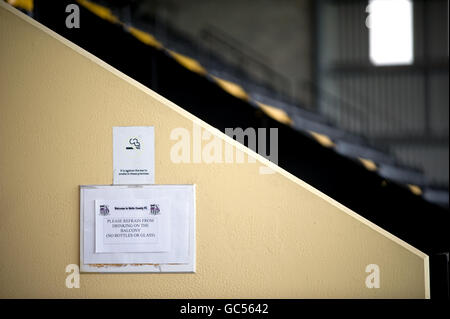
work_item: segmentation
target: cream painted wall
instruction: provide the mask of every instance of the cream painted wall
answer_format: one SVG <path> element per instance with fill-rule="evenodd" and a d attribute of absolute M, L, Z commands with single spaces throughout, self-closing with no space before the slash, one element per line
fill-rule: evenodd
<path fill-rule="evenodd" d="M 0 10 L 0 231 L 0 297 L 79 298 L 109 297 L 128 298 L 201 298 L 205 297 L 342 298 L 354 297 L 415 298 L 428 297 L 428 256 L 396 238 L 279 168 L 250 152 L 250 156 L 258 157 L 258 163 L 234 164 L 173 164 L 170 159 L 170 149 L 176 143 L 169 138 L 172 129 L 180 127 L 192 130 L 193 121 L 236 148 L 244 149 L 218 131 L 131 79 L 27 17 L 1 3 Z M 156 138 L 156 182 L 160 184 L 197 184 L 197 272 L 193 274 L 82 274 L 80 289 L 68 289 L 65 285 L 65 265 L 79 262 L 79 184 L 112 184 L 112 126 L 154 125 Z M 372 263 L 379 264 L 381 271 L 381 288 L 368 290 L 365 285 L 365 266 Z M 274 175 L 259 175 L 260 163 L 270 165 L 277 171 Z"/>

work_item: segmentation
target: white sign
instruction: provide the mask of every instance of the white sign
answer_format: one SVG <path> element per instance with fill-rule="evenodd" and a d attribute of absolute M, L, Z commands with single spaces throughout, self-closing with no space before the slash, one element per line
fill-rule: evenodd
<path fill-rule="evenodd" d="M 195 185 L 89 185 L 80 187 L 80 268 L 82 272 L 195 272 Z"/>
<path fill-rule="evenodd" d="M 95 215 L 96 253 L 131 252 L 161 252 L 170 250 L 170 206 L 168 202 L 163 200 L 152 200 L 95 200 Z"/>
<path fill-rule="evenodd" d="M 155 152 L 154 141 L 154 127 L 113 127 L 113 184 L 154 184 L 155 177 L 154 166 L 154 156 Z"/>

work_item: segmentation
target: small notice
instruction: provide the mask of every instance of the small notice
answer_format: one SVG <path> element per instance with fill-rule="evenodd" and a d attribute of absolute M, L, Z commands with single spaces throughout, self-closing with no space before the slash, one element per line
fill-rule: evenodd
<path fill-rule="evenodd" d="M 154 127 L 113 127 L 113 180 L 113 184 L 154 184 L 155 175 L 154 172 Z"/>
<path fill-rule="evenodd" d="M 170 208 L 167 201 L 163 200 L 140 200 L 95 200 L 95 252 L 100 253 L 125 252 L 161 252 L 170 250 L 170 227 L 169 223 L 170 213 Z"/>

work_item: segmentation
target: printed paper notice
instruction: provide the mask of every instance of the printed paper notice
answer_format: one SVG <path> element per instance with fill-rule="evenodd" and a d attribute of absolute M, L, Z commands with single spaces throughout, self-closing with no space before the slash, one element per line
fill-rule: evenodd
<path fill-rule="evenodd" d="M 95 239 L 96 253 L 129 252 L 162 252 L 170 250 L 170 206 L 168 200 L 139 200 L 95 200 Z"/>
<path fill-rule="evenodd" d="M 113 127 L 113 180 L 113 184 L 154 184 L 155 175 L 154 172 L 154 127 Z"/>

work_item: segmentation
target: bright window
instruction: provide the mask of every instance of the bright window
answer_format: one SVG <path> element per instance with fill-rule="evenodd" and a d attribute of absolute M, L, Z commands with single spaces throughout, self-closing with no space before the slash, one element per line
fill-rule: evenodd
<path fill-rule="evenodd" d="M 367 22 L 369 29 L 369 54 L 371 62 L 375 65 L 391 65 L 412 64 L 413 60 L 413 15 L 412 2 L 409 0 L 369 0 L 369 4 L 367 10 L 369 14 Z"/>

